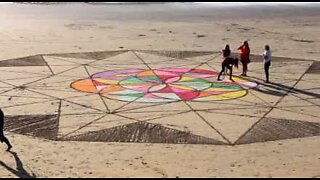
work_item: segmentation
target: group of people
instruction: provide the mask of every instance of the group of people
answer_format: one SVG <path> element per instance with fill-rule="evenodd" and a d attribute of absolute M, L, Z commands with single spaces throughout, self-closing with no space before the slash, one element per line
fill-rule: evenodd
<path fill-rule="evenodd" d="M 247 76 L 248 66 L 248 65 L 251 61 L 250 60 L 250 50 L 249 45 L 247 41 L 244 41 L 243 43 L 238 49 L 240 52 L 239 58 L 235 58 L 231 57 L 231 53 L 230 46 L 229 47 L 228 43 L 222 51 L 223 56 L 222 69 L 219 74 L 218 77 L 218 81 L 222 80 L 220 78 L 222 74 L 227 72 L 228 69 L 229 71 L 229 78 L 232 82 L 233 81 L 232 76 L 232 69 L 234 65 L 237 69 L 238 67 L 239 59 L 242 64 L 242 68 L 243 67 L 241 76 Z M 265 45 L 265 50 L 263 54 L 264 66 L 265 73 L 266 77 L 266 83 L 269 83 L 269 68 L 271 64 L 271 51 L 269 45 Z"/>

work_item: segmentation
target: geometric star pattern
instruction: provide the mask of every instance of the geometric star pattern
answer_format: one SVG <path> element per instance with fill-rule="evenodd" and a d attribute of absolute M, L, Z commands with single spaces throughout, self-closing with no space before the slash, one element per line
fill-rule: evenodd
<path fill-rule="evenodd" d="M 209 51 L 200 52 L 192 51 L 166 51 L 124 50 L 122 51 L 108 51 L 81 53 L 51 54 L 44 54 L 15 59 L 0 61 L 0 97 L 1 107 L 5 114 L 5 130 L 10 132 L 58 141 L 71 141 L 157 143 L 194 144 L 235 145 L 308 137 L 320 135 L 320 117 L 317 112 L 320 105 L 319 97 L 320 67 L 318 61 L 277 57 L 273 57 L 270 72 L 271 83 L 263 83 L 264 76 L 263 63 L 260 56 L 252 55 L 248 77 L 238 77 L 236 68 L 233 77 L 236 82 L 229 82 L 227 75 L 222 82 L 217 82 L 216 75 L 221 69 L 222 53 Z M 111 83 L 103 80 L 113 80 L 114 74 L 121 76 L 117 84 L 124 88 L 136 91 L 143 94 L 153 93 L 152 98 L 141 100 L 141 94 L 135 98 L 127 98 L 121 99 L 118 93 L 116 99 L 105 93 Z M 206 91 L 219 83 L 225 84 L 246 93 L 226 98 L 213 98 L 200 101 L 196 100 L 202 91 Z M 131 79 L 123 78 L 131 70 L 139 70 Z M 189 73 L 186 83 L 181 81 L 182 77 L 179 70 Z M 143 86 L 149 90 L 129 84 L 142 79 Z M 106 75 L 107 78 L 93 82 L 95 75 Z M 240 82 L 248 82 L 255 85 L 249 87 L 245 86 Z M 77 85 L 87 80 L 92 83 L 86 84 Z M 197 89 L 201 83 L 204 83 L 203 89 Z M 169 91 L 177 96 L 167 95 Z M 89 89 L 95 88 L 94 93 Z"/>

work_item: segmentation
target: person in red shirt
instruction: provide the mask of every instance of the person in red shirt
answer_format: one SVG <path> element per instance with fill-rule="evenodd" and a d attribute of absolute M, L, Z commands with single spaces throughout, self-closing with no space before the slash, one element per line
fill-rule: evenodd
<path fill-rule="evenodd" d="M 247 41 L 244 41 L 243 45 L 242 45 L 237 49 L 240 50 L 240 58 L 239 58 L 243 66 L 243 71 L 241 75 L 246 76 L 247 76 L 248 65 L 250 62 L 250 57 L 249 59 L 250 54 L 250 50 L 249 45 Z"/>

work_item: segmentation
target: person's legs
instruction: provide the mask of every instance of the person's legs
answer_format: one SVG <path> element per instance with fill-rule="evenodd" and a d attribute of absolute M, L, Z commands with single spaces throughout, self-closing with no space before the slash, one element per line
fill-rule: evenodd
<path fill-rule="evenodd" d="M 232 65 L 229 65 L 228 68 L 230 72 L 229 77 L 230 80 L 232 80 Z"/>
<path fill-rule="evenodd" d="M 245 76 L 246 75 L 247 67 L 247 63 L 246 62 L 242 60 L 241 63 L 242 63 L 242 67 L 243 71 L 242 69 L 242 74 L 240 75 Z"/>
<path fill-rule="evenodd" d="M 243 66 L 243 75 L 246 76 L 247 74 L 247 66 L 246 62 Z"/>
<path fill-rule="evenodd" d="M 225 66 L 222 66 L 222 69 L 219 74 L 217 80 L 220 81 L 220 76 L 221 76 L 224 71 L 225 73 Z"/>
<path fill-rule="evenodd" d="M 0 135 L 0 138 L 1 142 L 5 142 L 7 146 L 7 151 L 11 151 L 9 150 L 13 147 L 12 146 L 9 141 L 3 134 L 2 132 Z"/>
<path fill-rule="evenodd" d="M 270 62 L 266 63 L 265 62 L 264 66 L 266 78 L 266 81 L 268 84 L 269 80 L 269 72 Z"/>

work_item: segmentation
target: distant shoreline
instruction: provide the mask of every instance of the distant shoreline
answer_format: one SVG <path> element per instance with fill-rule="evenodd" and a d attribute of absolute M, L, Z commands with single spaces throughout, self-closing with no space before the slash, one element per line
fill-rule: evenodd
<path fill-rule="evenodd" d="M 310 6 L 319 5 L 320 7 L 320 2 L 1 2 L 0 4 L 4 3 L 8 4 L 9 3 L 23 4 L 38 5 L 48 5 L 69 4 L 80 4 L 101 5 L 136 5 L 155 4 L 159 4 L 174 3 L 185 4 L 200 5 L 204 5 L 214 7 L 212 6 L 223 7 L 227 7 L 248 6 Z"/>
<path fill-rule="evenodd" d="M 113 20 L 130 21 L 135 20 L 158 21 L 166 22 L 170 21 L 191 22 L 196 22 L 218 21 L 222 19 L 236 20 L 237 19 L 259 19 L 286 18 L 290 18 L 290 19 L 314 16 L 315 17 L 320 16 L 320 3 L 278 3 L 238 2 L 211 2 L 206 3 L 196 2 L 13 2 L 9 3 L 0 3 L 0 14 L 7 16 L 10 14 L 36 17 L 40 19 L 70 19 L 93 20 Z"/>

